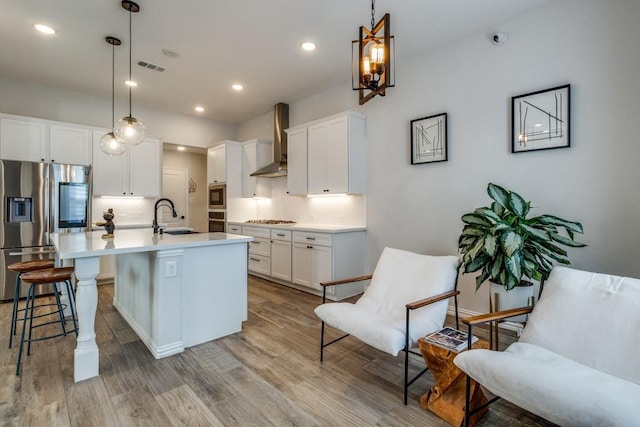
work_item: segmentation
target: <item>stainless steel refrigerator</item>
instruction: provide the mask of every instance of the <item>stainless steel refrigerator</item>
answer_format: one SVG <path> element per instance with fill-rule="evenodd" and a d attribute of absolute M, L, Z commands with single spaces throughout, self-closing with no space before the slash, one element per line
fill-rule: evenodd
<path fill-rule="evenodd" d="M 91 208 L 91 168 L 86 166 L 51 163 L 0 160 L 0 215 L 2 222 L 0 229 L 0 300 L 4 302 L 12 300 L 14 296 L 15 273 L 7 269 L 14 262 L 54 257 L 55 251 L 49 240 L 49 232 L 82 232 L 90 230 Z M 22 298 L 27 288 L 22 287 Z"/>

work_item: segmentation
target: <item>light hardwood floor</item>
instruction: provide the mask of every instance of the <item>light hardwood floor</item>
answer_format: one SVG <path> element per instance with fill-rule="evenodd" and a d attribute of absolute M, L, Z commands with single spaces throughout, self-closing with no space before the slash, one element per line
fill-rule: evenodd
<path fill-rule="evenodd" d="M 447 426 L 445 422 L 419 406 L 419 398 L 434 382 L 428 373 L 411 387 L 409 406 L 402 405 L 402 355 L 395 358 L 371 348 L 350 337 L 326 349 L 324 363 L 319 362 L 319 323 L 312 310 L 320 303 L 320 298 L 263 280 L 251 277 L 249 285 L 249 318 L 240 333 L 188 349 L 179 355 L 156 360 L 112 306 L 113 285 L 100 285 L 96 331 L 100 352 L 100 377 L 74 384 L 72 366 L 75 337 L 70 336 L 34 343 L 31 356 L 26 356 L 22 376 L 15 377 L 16 347 L 7 349 L 11 304 L 0 304 L 0 422 L 2 426 L 334 426 Z M 551 426 L 543 420 L 501 400 L 493 405 L 478 426 Z M 420 357 L 412 357 L 414 370 L 424 365 Z"/>

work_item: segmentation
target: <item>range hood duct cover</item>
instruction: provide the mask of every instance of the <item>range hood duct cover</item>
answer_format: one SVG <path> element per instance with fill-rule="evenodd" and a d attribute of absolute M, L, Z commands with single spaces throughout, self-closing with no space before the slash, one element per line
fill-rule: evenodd
<path fill-rule="evenodd" d="M 274 139 L 273 143 L 274 155 L 274 162 L 249 175 L 251 176 L 264 177 L 278 177 L 287 175 L 287 136 L 285 131 L 289 126 L 289 105 L 284 103 L 277 103 L 274 108 Z"/>

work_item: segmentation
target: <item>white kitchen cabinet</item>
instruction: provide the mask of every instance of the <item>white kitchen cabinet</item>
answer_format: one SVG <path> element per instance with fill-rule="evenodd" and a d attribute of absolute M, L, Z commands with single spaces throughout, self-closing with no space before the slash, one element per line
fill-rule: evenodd
<path fill-rule="evenodd" d="M 226 184 L 226 190 L 227 202 L 232 198 L 242 197 L 243 186 L 242 175 L 242 154 L 243 156 L 242 144 L 234 141 L 222 141 L 215 146 L 208 149 L 207 160 L 207 181 L 209 185 Z"/>
<path fill-rule="evenodd" d="M 47 160 L 47 125 L 46 121 L 27 117 L 17 117 L 15 118 L 3 117 L 0 120 L 0 158 L 7 160 L 16 160 L 36 162 L 43 162 Z"/>
<path fill-rule="evenodd" d="M 89 128 L 83 126 L 26 117 L 6 115 L 0 118 L 0 158 L 9 160 L 64 163 L 83 165 L 90 165 L 92 148 L 91 139 L 91 132 Z"/>
<path fill-rule="evenodd" d="M 160 141 L 153 139 L 148 139 L 135 146 L 129 146 L 123 155 L 114 156 L 108 155 L 99 148 L 100 139 L 107 131 L 93 131 L 93 194 L 97 196 L 130 196 L 154 198 L 161 197 L 161 146 Z"/>
<path fill-rule="evenodd" d="M 49 127 L 49 158 L 51 162 L 57 163 L 83 165 L 92 165 L 92 136 L 90 128 L 52 123 Z"/>
<path fill-rule="evenodd" d="M 306 170 L 306 194 L 316 195 L 321 194 L 364 194 L 364 167 L 365 117 L 352 111 L 348 111 L 339 114 L 290 129 L 288 135 L 294 135 L 294 143 L 303 149 L 303 137 L 302 130 L 306 128 L 306 159 L 302 156 L 302 151 L 294 149 L 294 156 L 289 158 L 289 170 L 293 169 L 295 175 L 288 180 L 289 194 L 301 194 L 304 189 L 304 181 L 302 181 L 302 170 Z"/>
<path fill-rule="evenodd" d="M 292 261 L 292 283 L 318 295 L 322 295 L 322 288 L 320 282 L 337 280 L 364 275 L 365 231 L 355 231 L 336 233 L 329 233 L 294 231 L 293 236 Z M 363 292 L 363 282 L 356 282 L 327 288 L 327 296 L 331 299 L 340 300 Z"/>
<path fill-rule="evenodd" d="M 214 184 L 225 183 L 227 179 L 226 176 L 226 143 L 223 143 L 208 149 L 207 168 L 207 179 L 209 184 Z"/>
<path fill-rule="evenodd" d="M 271 229 L 271 277 L 286 281 L 291 281 L 292 275 L 292 245 L 291 241 L 292 235 L 291 230 Z"/>
<path fill-rule="evenodd" d="M 332 280 L 332 248 L 330 247 L 313 244 L 299 243 L 294 243 L 293 248 L 293 283 L 321 291 L 323 289 L 318 283 Z M 335 294 L 335 288 L 326 289 L 328 294 Z"/>
<path fill-rule="evenodd" d="M 307 127 L 302 127 L 291 131 L 287 130 L 288 161 L 287 184 L 287 191 L 289 195 L 306 195 L 308 187 L 307 180 L 307 160 L 308 156 L 307 147 Z"/>
<path fill-rule="evenodd" d="M 266 228 L 251 226 L 242 226 L 242 234 L 248 236 L 254 237 L 254 241 L 249 242 L 248 250 L 249 254 L 248 265 L 248 270 L 253 273 L 269 276 L 271 272 L 270 247 L 270 230 Z"/>
<path fill-rule="evenodd" d="M 243 143 L 242 170 L 242 197 L 271 197 L 271 182 L 269 178 L 252 177 L 250 174 L 263 167 L 273 162 L 273 150 L 271 141 L 257 140 L 257 139 Z"/>

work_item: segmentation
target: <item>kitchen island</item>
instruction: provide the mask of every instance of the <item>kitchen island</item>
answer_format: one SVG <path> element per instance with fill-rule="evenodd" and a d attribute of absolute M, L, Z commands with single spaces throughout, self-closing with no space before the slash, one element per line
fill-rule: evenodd
<path fill-rule="evenodd" d="M 247 317 L 247 245 L 253 237 L 221 233 L 203 233 L 178 235 L 156 234 L 150 228 L 139 230 L 117 230 L 113 239 L 102 239 L 102 231 L 82 233 L 52 233 L 51 239 L 56 249 L 58 260 L 74 260 L 77 281 L 76 304 L 79 324 L 78 343 L 74 353 L 74 378 L 76 382 L 99 375 L 99 352 L 95 337 L 95 317 L 97 306 L 97 294 L 96 277 L 99 272 L 99 258 L 104 255 L 116 255 L 116 272 L 113 304 L 136 332 L 155 357 L 159 358 L 178 353 L 189 347 L 239 331 Z"/>

